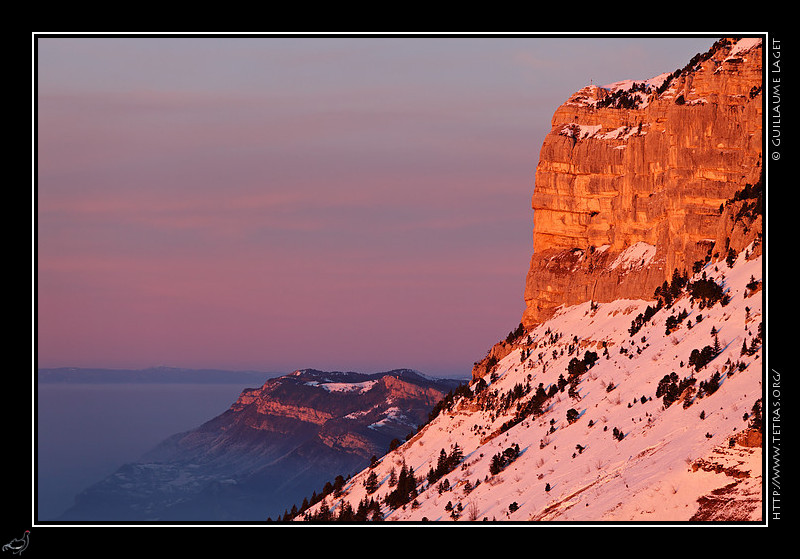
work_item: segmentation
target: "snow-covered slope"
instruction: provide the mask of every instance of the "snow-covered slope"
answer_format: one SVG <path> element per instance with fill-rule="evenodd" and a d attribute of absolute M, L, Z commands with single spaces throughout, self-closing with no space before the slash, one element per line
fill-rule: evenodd
<path fill-rule="evenodd" d="M 762 391 L 762 257 L 749 259 L 746 250 L 730 265 L 724 260 L 712 261 L 687 281 L 676 297 L 657 308 L 655 301 L 623 300 L 600 304 L 590 302 L 562 309 L 551 318 L 521 336 L 514 351 L 498 363 L 493 373 L 470 385 L 410 440 L 349 480 L 338 496 L 331 493 L 296 516 L 296 520 L 340 519 L 372 500 L 387 521 L 653 521 L 725 520 L 756 521 L 762 518 L 762 450 L 758 432 L 749 428 L 760 414 Z M 700 298 L 704 277 L 722 288 L 723 298 L 702 303 Z M 411 473 L 416 482 L 407 499 L 396 492 Z M 538 387 L 544 391 L 538 407 L 534 404 Z M 388 505 L 386 496 L 394 492 L 395 506 Z M 667 384 L 673 384 L 671 395 L 663 396 Z M 376 482 L 368 494 L 367 478 Z"/>

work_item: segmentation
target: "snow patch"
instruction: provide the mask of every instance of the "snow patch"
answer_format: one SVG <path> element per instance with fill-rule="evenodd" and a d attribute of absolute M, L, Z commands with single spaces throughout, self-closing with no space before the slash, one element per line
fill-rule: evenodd
<path fill-rule="evenodd" d="M 628 270 L 639 267 L 643 267 L 649 265 L 654 257 L 656 252 L 656 247 L 647 243 L 641 242 L 637 242 L 621 252 L 611 264 L 609 269 L 615 269 L 621 266 L 624 269 Z"/>
<path fill-rule="evenodd" d="M 630 139 L 631 137 L 645 135 L 647 132 L 644 128 L 650 124 L 644 124 L 641 126 L 621 126 L 617 128 L 603 132 L 602 125 L 583 125 L 575 123 L 571 123 L 564 126 L 560 129 L 559 134 L 569 137 L 577 141 L 592 138 L 603 140 L 620 140 L 624 141 Z M 616 147 L 621 149 L 624 145 Z"/>
<path fill-rule="evenodd" d="M 660 87 L 670 74 L 669 72 L 663 73 L 646 80 L 634 80 L 630 79 L 612 83 L 601 87 L 612 93 L 621 90 L 628 90 L 637 85 L 644 85 L 648 89 Z"/>
<path fill-rule="evenodd" d="M 572 123 L 564 126 L 559 132 L 559 134 L 572 138 L 575 140 L 581 140 L 595 135 L 602 129 L 602 125 L 581 125 L 576 123 Z"/>
<path fill-rule="evenodd" d="M 729 54 L 729 57 L 733 57 L 738 56 L 762 44 L 762 38 L 744 38 L 737 41 L 737 42 L 732 48 Z"/>
<path fill-rule="evenodd" d="M 626 140 L 633 136 L 646 134 L 642 127 L 634 126 L 636 127 L 622 126 L 604 133 L 596 135 L 599 139 L 610 140 L 614 139 L 619 140 Z"/>
<path fill-rule="evenodd" d="M 408 419 L 398 407 L 391 407 L 386 412 L 384 418 L 369 425 L 368 428 L 375 430 L 379 430 L 391 423 L 411 424 Z"/>
<path fill-rule="evenodd" d="M 308 386 L 317 386 L 329 392 L 363 393 L 371 389 L 378 381 L 372 380 L 364 382 L 358 383 L 326 382 L 321 383 L 317 381 L 311 381 L 304 383 Z"/>

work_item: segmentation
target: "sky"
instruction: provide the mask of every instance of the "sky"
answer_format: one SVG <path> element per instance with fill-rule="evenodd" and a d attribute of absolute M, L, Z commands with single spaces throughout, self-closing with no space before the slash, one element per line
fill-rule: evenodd
<path fill-rule="evenodd" d="M 35 358 L 37 367 L 143 368 L 157 366 L 286 372 L 304 368 L 373 372 L 409 367 L 430 375 L 466 377 L 491 346 L 519 324 L 524 306 L 523 287 L 532 251 L 533 214 L 530 205 L 539 150 L 556 108 L 582 86 L 648 78 L 683 67 L 695 53 L 706 51 L 718 37 L 416 36 L 349 37 L 223 36 L 74 36 L 38 36 L 33 39 L 35 88 L 34 267 Z"/>

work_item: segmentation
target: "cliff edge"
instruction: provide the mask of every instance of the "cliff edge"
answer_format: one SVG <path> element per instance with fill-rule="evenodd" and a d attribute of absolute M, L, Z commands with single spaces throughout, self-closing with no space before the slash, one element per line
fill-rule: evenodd
<path fill-rule="evenodd" d="M 757 224 L 746 237 L 731 239 L 733 231 L 719 228 L 722 208 L 737 192 L 760 181 L 762 170 L 762 45 L 760 39 L 720 39 L 706 53 L 695 56 L 683 69 L 645 81 L 626 81 L 602 87 L 588 86 L 575 93 L 553 114 L 552 127 L 541 148 L 532 201 L 534 213 L 533 254 L 525 283 L 523 325 L 529 327 L 551 316 L 556 307 L 588 301 L 605 302 L 621 298 L 651 298 L 654 290 L 677 269 L 680 273 L 690 271 L 692 264 L 712 251 L 727 251 L 733 239 L 739 252 L 762 230 Z"/>
<path fill-rule="evenodd" d="M 752 258 L 762 253 L 762 204 L 763 45 L 760 38 L 721 38 L 678 70 L 641 81 L 630 80 L 603 86 L 590 85 L 576 92 L 553 113 L 552 126 L 541 147 L 532 199 L 533 217 L 533 252 L 524 287 L 525 308 L 517 335 L 550 318 L 558 308 L 590 301 L 598 303 L 624 299 L 653 299 L 654 291 L 675 274 L 690 274 L 696 262 L 740 252 L 753 243 Z M 513 350 L 514 334 L 496 344 L 473 369 L 473 379 L 486 375 L 495 363 Z"/>

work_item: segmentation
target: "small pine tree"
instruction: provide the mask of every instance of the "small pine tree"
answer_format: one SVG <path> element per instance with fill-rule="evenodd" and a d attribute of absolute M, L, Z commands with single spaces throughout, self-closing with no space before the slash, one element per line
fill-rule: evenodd
<path fill-rule="evenodd" d="M 566 416 L 568 423 L 571 424 L 573 423 L 577 420 L 579 416 L 579 412 L 573 408 L 572 408 L 567 411 Z"/>
<path fill-rule="evenodd" d="M 463 451 L 456 442 L 448 458 L 448 465 L 451 470 L 457 466 L 461 462 L 463 458 Z"/>
<path fill-rule="evenodd" d="M 499 454 L 495 454 L 492 458 L 490 464 L 489 470 L 492 475 L 495 475 L 502 471 L 503 465 L 502 460 L 502 456 Z"/>
<path fill-rule="evenodd" d="M 368 494 L 374 493 L 378 488 L 378 480 L 377 475 L 374 470 L 368 474 L 367 478 L 364 483 L 366 489 Z"/>
<path fill-rule="evenodd" d="M 729 251 L 728 252 L 726 258 L 726 262 L 728 266 L 728 267 L 732 268 L 735 262 L 737 255 L 734 249 L 732 247 L 727 250 Z"/>
<path fill-rule="evenodd" d="M 446 453 L 444 449 L 441 449 L 438 457 L 436 469 L 436 473 L 440 476 L 448 471 L 448 458 Z"/>

